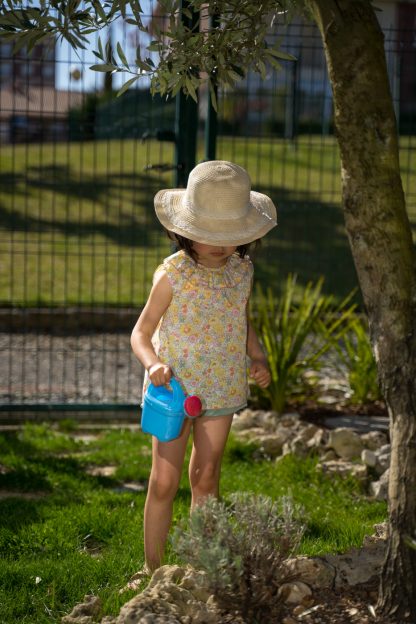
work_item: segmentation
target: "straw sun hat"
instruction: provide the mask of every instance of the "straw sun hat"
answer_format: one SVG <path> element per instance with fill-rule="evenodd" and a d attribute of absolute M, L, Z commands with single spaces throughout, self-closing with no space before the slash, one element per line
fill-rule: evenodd
<path fill-rule="evenodd" d="M 276 209 L 270 198 L 262 193 L 251 191 L 251 182 L 248 174 L 242 167 L 227 161 L 207 161 L 198 165 L 190 172 L 187 189 L 167 189 L 159 191 L 156 195 L 154 201 L 157 217 L 166 229 L 196 242 L 220 246 L 237 246 L 249 243 L 263 236 L 276 225 Z"/>

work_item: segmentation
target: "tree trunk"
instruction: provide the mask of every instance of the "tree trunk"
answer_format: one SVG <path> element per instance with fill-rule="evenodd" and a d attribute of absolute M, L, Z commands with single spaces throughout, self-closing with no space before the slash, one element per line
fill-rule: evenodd
<path fill-rule="evenodd" d="M 369 321 L 371 339 L 378 366 L 379 378 L 390 415 L 391 455 L 389 490 L 389 526 L 387 554 L 381 577 L 378 610 L 402 621 L 416 622 L 416 551 L 407 545 L 406 536 L 416 537 L 416 262 L 399 169 L 397 130 L 386 67 L 382 33 L 369 0 L 307 0 L 322 35 L 333 92 L 335 111 L 335 126 L 341 154 L 343 205 L 346 228 Z"/>

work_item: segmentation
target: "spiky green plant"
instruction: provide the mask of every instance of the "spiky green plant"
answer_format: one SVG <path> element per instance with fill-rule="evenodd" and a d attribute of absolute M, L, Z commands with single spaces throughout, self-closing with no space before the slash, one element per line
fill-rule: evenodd
<path fill-rule="evenodd" d="M 240 493 L 232 496 L 229 504 L 211 497 L 193 511 L 188 521 L 183 521 L 176 529 L 173 535 L 174 548 L 182 559 L 206 573 L 209 586 L 219 605 L 224 611 L 241 615 L 248 624 L 278 621 L 283 604 L 283 598 L 279 588 L 291 578 L 283 563 L 298 547 L 303 530 L 299 521 L 295 520 L 295 510 L 290 500 L 286 498 L 277 503 L 268 497 Z"/>
<path fill-rule="evenodd" d="M 277 412 L 282 413 L 290 398 L 296 398 L 305 393 L 306 383 L 302 375 L 307 371 L 320 369 L 322 357 L 345 332 L 350 318 L 355 308 L 355 304 L 351 304 L 352 292 L 339 304 L 335 303 L 334 297 L 322 294 L 323 277 L 314 284 L 309 282 L 304 289 L 299 301 L 295 301 L 296 275 L 288 275 L 281 297 L 277 301 L 270 288 L 265 292 L 259 287 L 257 288 L 252 318 L 266 352 L 270 368 L 272 380 L 268 388 L 261 391 L 269 400 L 271 408 Z"/>
<path fill-rule="evenodd" d="M 346 372 L 351 392 L 350 403 L 355 404 L 365 404 L 382 398 L 381 392 L 378 382 L 378 376 L 377 367 L 371 346 L 368 329 L 367 322 L 356 314 L 351 317 L 348 326 L 348 330 L 344 333 L 339 342 L 335 345 L 337 352 Z"/>

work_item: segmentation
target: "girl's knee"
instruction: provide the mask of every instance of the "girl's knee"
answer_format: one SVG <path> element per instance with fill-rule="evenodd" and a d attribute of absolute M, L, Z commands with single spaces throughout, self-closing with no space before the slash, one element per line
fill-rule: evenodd
<path fill-rule="evenodd" d="M 190 472 L 190 481 L 192 490 L 201 494 L 215 494 L 218 487 L 219 473 L 219 466 L 215 463 L 210 463 L 200 467 L 193 467 Z"/>
<path fill-rule="evenodd" d="M 166 474 L 165 475 L 159 474 L 152 474 L 149 481 L 149 485 L 148 490 L 149 494 L 159 500 L 173 500 L 176 494 L 179 484 L 178 480 L 174 477 L 170 475 Z"/>

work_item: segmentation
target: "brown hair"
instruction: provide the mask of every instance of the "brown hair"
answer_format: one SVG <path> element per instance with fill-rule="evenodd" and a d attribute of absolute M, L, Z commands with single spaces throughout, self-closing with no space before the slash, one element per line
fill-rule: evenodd
<path fill-rule="evenodd" d="M 197 257 L 195 252 L 193 248 L 193 241 L 187 238 L 173 232 L 166 230 L 168 237 L 175 243 L 178 248 L 183 250 L 197 263 Z M 236 251 L 240 257 L 240 258 L 244 258 L 245 256 L 251 248 L 256 249 L 260 243 L 259 239 L 249 243 L 237 246 Z"/>

